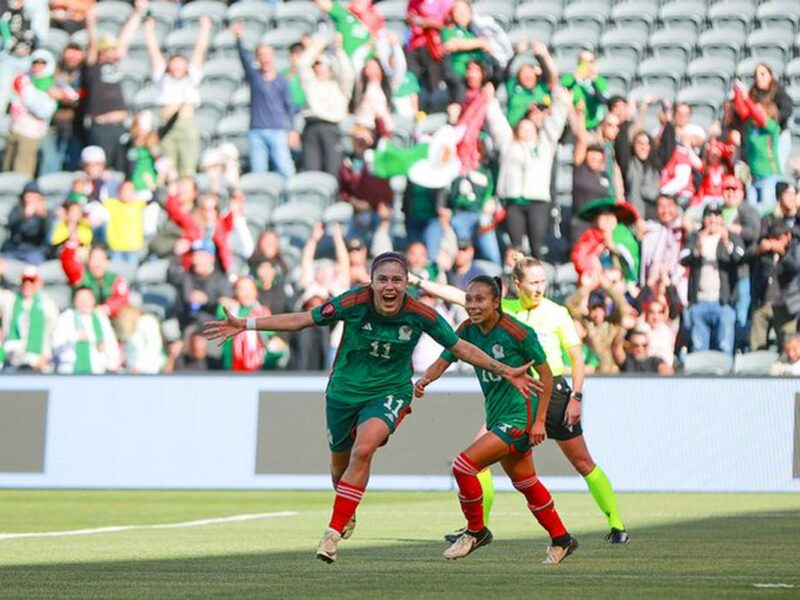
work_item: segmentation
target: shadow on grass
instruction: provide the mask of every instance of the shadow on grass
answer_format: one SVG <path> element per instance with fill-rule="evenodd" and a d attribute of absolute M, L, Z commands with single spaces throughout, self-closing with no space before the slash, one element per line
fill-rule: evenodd
<path fill-rule="evenodd" d="M 449 563 L 440 557 L 446 543 L 437 540 L 369 538 L 369 531 L 358 532 L 370 541 L 387 543 L 363 548 L 343 541 L 337 563 L 331 566 L 314 559 L 315 540 L 309 540 L 309 550 L 208 556 L 173 559 L 68 563 L 18 566 L 0 568 L 0 597 L 150 597 L 371 598 L 576 597 L 641 597 L 763 595 L 753 584 L 793 584 L 793 589 L 769 590 L 770 594 L 800 595 L 800 511 L 779 512 L 682 521 L 633 530 L 631 543 L 624 547 L 608 545 L 597 532 L 578 534 L 582 545 L 578 552 L 557 568 L 540 565 L 544 552 L 543 538 L 499 540 L 464 560 Z"/>

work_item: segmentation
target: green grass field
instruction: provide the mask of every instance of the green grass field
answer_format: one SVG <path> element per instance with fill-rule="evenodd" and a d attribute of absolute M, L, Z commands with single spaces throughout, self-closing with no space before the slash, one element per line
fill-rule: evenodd
<path fill-rule="evenodd" d="M 692 597 L 707 596 L 800 597 L 800 496 L 788 494 L 620 494 L 620 504 L 633 540 L 627 547 L 613 547 L 604 542 L 605 523 L 588 493 L 556 494 L 556 502 L 566 524 L 582 543 L 579 551 L 559 567 L 540 565 L 547 540 L 517 493 L 497 495 L 492 524 L 496 542 L 463 560 L 450 563 L 440 557 L 445 545 L 440 536 L 462 523 L 454 493 L 368 493 L 359 512 L 358 528 L 353 538 L 341 544 L 338 563 L 328 566 L 314 558 L 314 550 L 328 517 L 331 493 L 305 492 L 15 491 L 0 491 L 0 597 L 164 597 L 357 598 Z M 112 526 L 169 524 L 239 515 L 289 511 L 297 514 L 186 527 L 144 528 L 72 536 L 4 538 L 3 533 L 67 531 Z M 754 584 L 781 584 L 794 587 L 764 588 Z"/>

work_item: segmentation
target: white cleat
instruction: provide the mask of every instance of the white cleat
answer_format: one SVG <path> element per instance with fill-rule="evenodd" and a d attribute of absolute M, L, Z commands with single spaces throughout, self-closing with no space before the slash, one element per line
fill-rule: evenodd
<path fill-rule="evenodd" d="M 482 531 L 473 533 L 468 531 L 462 534 L 443 554 L 446 559 L 451 560 L 462 558 L 481 547 L 492 542 L 493 537 L 488 528 L 484 528 Z"/>
<path fill-rule="evenodd" d="M 344 528 L 341 534 L 341 539 L 349 539 L 353 534 L 355 530 L 356 526 L 356 519 L 354 515 L 348 522 Z"/>
<path fill-rule="evenodd" d="M 316 555 L 319 559 L 329 564 L 336 562 L 337 546 L 343 535 L 331 528 L 327 527 L 319 544 Z"/>
<path fill-rule="evenodd" d="M 568 556 L 574 552 L 578 547 L 578 540 L 570 535 L 570 539 L 566 547 L 550 545 L 547 546 L 545 559 L 541 564 L 548 565 L 556 565 L 563 561 Z"/>

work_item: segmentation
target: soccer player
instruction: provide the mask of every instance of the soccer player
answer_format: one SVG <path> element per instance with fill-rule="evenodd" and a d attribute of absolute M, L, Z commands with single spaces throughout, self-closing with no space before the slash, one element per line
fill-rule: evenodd
<path fill-rule="evenodd" d="M 458 485 L 461 508 L 467 520 L 467 528 L 444 553 L 446 559 L 458 559 L 491 542 L 493 538 L 484 521 L 481 485 L 476 475 L 498 461 L 517 489 L 525 496 L 530 510 L 552 538 L 543 564 L 558 564 L 578 547 L 577 540 L 568 533 L 555 509 L 552 497 L 536 475 L 530 448 L 545 440 L 545 421 L 554 379 L 534 330 L 501 312 L 502 282 L 482 274 L 472 279 L 465 294 L 465 304 L 469 317 L 458 329 L 458 335 L 510 366 L 533 365 L 543 384 L 543 390 L 538 396 L 531 394 L 523 395 L 501 378 L 478 367 L 475 371 L 485 398 L 486 430 L 453 461 L 452 472 Z M 422 396 L 427 385 L 441 376 L 456 358 L 446 349 L 415 384 L 415 395 Z"/>
<path fill-rule="evenodd" d="M 523 257 L 514 264 L 513 279 L 519 300 L 503 300 L 502 305 L 504 311 L 535 330 L 543 347 L 554 378 L 554 386 L 546 421 L 547 436 L 555 440 L 566 457 L 584 479 L 598 507 L 606 515 L 610 531 L 606 536 L 607 541 L 614 544 L 627 544 L 629 537 L 621 518 L 612 485 L 602 469 L 593 461 L 584 439 L 580 421 L 584 367 L 581 342 L 568 311 L 562 306 L 544 297 L 547 284 L 546 273 L 541 263 L 535 258 Z M 464 292 L 453 287 L 412 277 L 411 283 L 430 294 L 449 302 L 463 305 L 465 301 Z M 561 351 L 567 351 L 572 365 L 572 390 L 564 377 L 565 367 Z M 480 474 L 485 494 L 493 488 L 485 483 L 491 478 L 490 472 Z M 444 537 L 449 541 L 459 534 L 450 534 Z"/>
<path fill-rule="evenodd" d="M 326 410 L 327 432 L 331 456 L 331 473 L 336 493 L 332 517 L 317 550 L 317 557 L 328 563 L 335 562 L 339 540 L 350 536 L 355 525 L 354 515 L 363 495 L 369 478 L 371 461 L 376 450 L 385 443 L 411 409 L 412 391 L 412 353 L 422 333 L 427 333 L 456 357 L 507 381 L 525 395 L 542 386 L 530 376 L 525 365 L 512 368 L 490 357 L 470 343 L 459 338 L 448 324 L 433 310 L 407 295 L 408 265 L 402 254 L 387 252 L 376 257 L 372 263 L 371 284 L 345 293 L 307 312 L 242 319 L 235 318 L 226 310 L 226 320 L 206 323 L 206 335 L 211 339 L 224 340 L 245 330 L 298 331 L 315 325 L 324 326 L 344 320 L 344 331 L 326 391 Z"/>

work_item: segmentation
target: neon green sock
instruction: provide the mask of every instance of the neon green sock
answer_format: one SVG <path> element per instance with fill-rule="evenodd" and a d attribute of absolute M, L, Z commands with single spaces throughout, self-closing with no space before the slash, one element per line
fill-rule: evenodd
<path fill-rule="evenodd" d="M 605 474 L 599 466 L 595 466 L 595 468 L 584 478 L 595 501 L 601 510 L 608 518 L 609 527 L 622 530 L 625 529 L 619 514 L 616 498 L 611 483 Z"/>
<path fill-rule="evenodd" d="M 477 477 L 481 485 L 483 496 L 484 525 L 488 526 L 490 514 L 494 498 L 494 490 L 492 474 L 489 468 L 487 468 L 480 472 Z"/>

